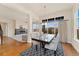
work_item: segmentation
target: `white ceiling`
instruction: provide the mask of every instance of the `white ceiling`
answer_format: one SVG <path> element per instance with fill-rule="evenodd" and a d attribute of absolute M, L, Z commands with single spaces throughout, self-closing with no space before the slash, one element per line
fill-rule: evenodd
<path fill-rule="evenodd" d="M 66 9 L 72 8 L 75 4 L 71 3 L 72 4 L 64 3 L 24 3 L 22 4 L 18 4 L 20 5 L 24 7 L 24 8 L 29 10 L 35 13 L 40 16 L 49 14 L 50 13 L 57 12 L 55 11 L 60 11 Z M 43 7 L 46 6 L 46 8 Z"/>
<path fill-rule="evenodd" d="M 7 19 L 12 19 L 21 20 L 25 20 L 26 19 L 26 15 L 28 15 L 15 9 L 10 8 L 4 5 L 0 5 L 0 17 Z"/>
<path fill-rule="evenodd" d="M 25 19 L 26 14 L 24 12 L 28 11 L 27 10 L 32 12 L 39 16 L 43 16 L 54 12 L 59 11 L 66 9 L 72 8 L 75 4 L 71 4 L 65 3 L 61 4 L 63 3 L 15 3 L 17 4 L 13 3 L 8 3 L 10 4 L 6 3 L 7 4 L 3 3 L 5 4 L 0 4 L 0 16 L 8 18 L 9 17 L 10 18 L 14 17 L 12 18 L 24 19 Z M 43 7 L 46 6 L 46 8 Z M 20 11 L 21 11 L 21 12 L 20 13 Z M 22 12 L 23 12 L 23 13 L 22 14 Z M 19 17 L 20 17 L 21 18 L 19 18 Z"/>

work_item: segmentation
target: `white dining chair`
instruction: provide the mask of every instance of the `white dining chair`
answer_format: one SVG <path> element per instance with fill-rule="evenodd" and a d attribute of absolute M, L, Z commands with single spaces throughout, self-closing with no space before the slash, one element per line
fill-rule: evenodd
<path fill-rule="evenodd" d="M 58 44 L 60 40 L 59 34 L 57 34 L 57 35 L 52 41 L 50 44 L 46 44 L 45 47 L 47 49 L 53 50 L 55 55 L 56 55 L 56 51 Z"/>

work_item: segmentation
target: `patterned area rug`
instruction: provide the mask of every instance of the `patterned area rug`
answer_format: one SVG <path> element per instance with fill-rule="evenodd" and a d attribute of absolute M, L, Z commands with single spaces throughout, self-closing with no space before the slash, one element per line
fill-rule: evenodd
<path fill-rule="evenodd" d="M 37 45 L 37 51 L 36 48 L 36 44 L 35 46 L 31 46 L 33 47 L 31 48 L 27 50 L 26 50 L 19 55 L 24 56 L 54 56 L 54 51 L 52 50 L 46 49 L 46 51 L 44 47 L 43 49 L 40 45 Z M 56 51 L 56 56 L 64 56 L 64 53 L 63 48 L 61 44 L 62 43 L 59 43 Z M 44 51 L 45 51 L 45 52 L 44 53 Z"/>

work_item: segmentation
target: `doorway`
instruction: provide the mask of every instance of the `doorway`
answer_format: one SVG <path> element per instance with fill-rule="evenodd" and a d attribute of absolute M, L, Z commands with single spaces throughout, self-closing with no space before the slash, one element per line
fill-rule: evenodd
<path fill-rule="evenodd" d="M 3 22 L 0 22 L 3 33 L 3 43 L 7 41 L 5 39 L 8 35 L 8 24 Z M 0 39 L 0 45 L 1 43 L 1 37 Z"/>
<path fill-rule="evenodd" d="M 8 27 L 7 29 L 8 25 L 7 23 L 0 22 L 3 32 L 3 36 L 8 36 Z"/>

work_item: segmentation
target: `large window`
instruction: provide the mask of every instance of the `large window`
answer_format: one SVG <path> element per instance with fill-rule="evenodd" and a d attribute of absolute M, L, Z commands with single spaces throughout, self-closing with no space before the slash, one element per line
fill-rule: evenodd
<path fill-rule="evenodd" d="M 58 31 L 58 22 L 64 19 L 64 16 L 59 16 L 61 17 L 57 17 L 48 19 L 42 21 L 42 32 L 45 33 L 52 34 L 56 34 Z"/>
<path fill-rule="evenodd" d="M 43 33 L 54 34 L 55 34 L 56 31 L 54 30 L 58 29 L 58 22 L 54 21 L 50 20 L 52 21 L 45 22 L 43 23 L 42 28 Z"/>
<path fill-rule="evenodd" d="M 76 21 L 77 33 L 77 39 L 79 39 L 79 8 L 76 12 Z"/>

